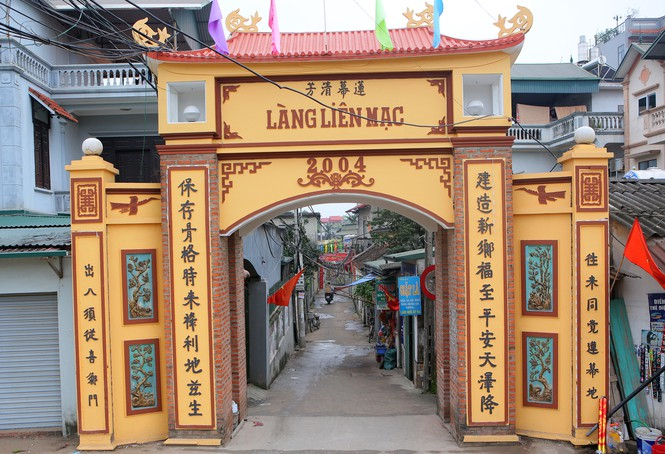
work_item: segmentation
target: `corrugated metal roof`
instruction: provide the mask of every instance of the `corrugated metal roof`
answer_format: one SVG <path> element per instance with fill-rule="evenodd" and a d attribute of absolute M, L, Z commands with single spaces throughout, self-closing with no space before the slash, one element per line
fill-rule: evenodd
<path fill-rule="evenodd" d="M 71 225 L 71 219 L 69 215 L 45 215 L 22 212 L 10 212 L 8 213 L 0 213 L 0 229 L 8 228 L 27 227 L 67 226 Z"/>
<path fill-rule="evenodd" d="M 387 254 L 385 257 L 390 260 L 403 261 L 407 261 L 421 259 L 425 257 L 425 247 L 420 249 L 413 250 L 392 254 Z"/>
<path fill-rule="evenodd" d="M 610 213 L 611 219 L 631 228 L 635 217 L 638 217 L 644 234 L 646 238 L 664 238 L 665 204 L 664 180 L 615 180 L 610 182 Z"/>
<path fill-rule="evenodd" d="M 513 64 L 511 75 L 511 87 L 512 93 L 537 93 L 541 94 L 550 93 L 595 93 L 599 91 L 599 83 L 601 79 L 587 71 L 571 63 L 554 63 L 550 64 Z"/>
<path fill-rule="evenodd" d="M 70 216 L 44 215 L 22 212 L 7 213 L 0 214 L 0 258 L 17 257 L 41 257 L 66 255 L 71 247 Z"/>
<path fill-rule="evenodd" d="M 561 94 L 584 93 L 595 93 L 599 91 L 599 81 L 557 81 L 535 80 L 516 81 L 512 80 L 511 87 L 512 93 L 534 93 L 539 94 L 552 93 Z"/>
<path fill-rule="evenodd" d="M 53 247 L 38 247 L 36 248 L 0 248 L 0 258 L 17 258 L 52 257 L 65 256 L 68 254 L 67 250 Z"/>
<path fill-rule="evenodd" d="M 383 259 L 378 260 L 365 262 L 364 261 L 364 266 L 380 271 L 398 270 L 402 267 L 400 262 L 388 262 Z"/>
<path fill-rule="evenodd" d="M 256 33 L 236 33 L 228 40 L 229 56 L 240 61 L 279 61 L 287 58 L 292 59 L 325 60 L 333 58 L 383 57 L 428 54 L 441 55 L 461 53 L 475 53 L 505 50 L 516 47 L 524 41 L 524 34 L 519 33 L 492 40 L 473 40 L 457 39 L 442 35 L 441 44 L 437 49 L 432 47 L 433 36 L 432 29 L 426 27 L 395 29 L 389 31 L 394 47 L 393 51 L 381 50 L 373 30 L 326 32 L 281 33 L 281 54 L 271 55 L 271 33 L 262 32 Z M 188 62 L 205 60 L 226 61 L 223 57 L 208 49 L 183 52 L 149 52 L 148 57 L 160 61 L 175 61 Z"/>
<path fill-rule="evenodd" d="M 512 80 L 546 80 L 550 81 L 563 80 L 571 81 L 572 80 L 588 80 L 599 81 L 598 77 L 572 63 L 549 63 L 545 64 L 515 64 L 512 66 L 511 77 Z"/>
<path fill-rule="evenodd" d="M 28 228 L 24 228 L 4 229 L 0 231 L 0 248 L 10 247 L 69 247 L 71 244 L 71 232 L 69 227 L 32 227 Z"/>
<path fill-rule="evenodd" d="M 352 261 L 356 266 L 361 266 L 364 262 L 377 260 L 385 254 L 387 247 L 383 245 L 378 244 L 374 244 L 360 253 L 355 256 Z"/>

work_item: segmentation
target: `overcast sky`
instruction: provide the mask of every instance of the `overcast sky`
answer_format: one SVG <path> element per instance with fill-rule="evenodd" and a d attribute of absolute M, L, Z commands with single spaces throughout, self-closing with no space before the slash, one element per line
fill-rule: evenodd
<path fill-rule="evenodd" d="M 550 63 L 567 62 L 572 55 L 576 61 L 579 36 L 584 34 L 589 42 L 593 40 L 594 34 L 616 25 L 615 16 L 620 16 L 620 24 L 631 10 L 638 10 L 637 17 L 662 17 L 666 6 L 663 0 L 511 0 L 443 0 L 444 10 L 440 23 L 442 34 L 456 38 L 475 39 L 497 39 L 498 28 L 493 25 L 499 15 L 511 19 L 517 12 L 517 4 L 527 7 L 533 13 L 534 21 L 518 59 L 518 63 Z M 276 0 L 281 32 L 359 30 L 374 29 L 375 0 Z M 240 14 L 247 18 L 256 11 L 264 19 L 259 23 L 260 31 L 268 31 L 268 16 L 269 0 L 219 0 L 225 16 L 231 11 L 240 8 Z M 425 0 L 383 0 L 389 28 L 405 28 L 407 20 L 402 14 L 409 8 L 417 13 L 425 9 Z"/>
<path fill-rule="evenodd" d="M 534 20 L 518 59 L 517 63 L 551 63 L 568 62 L 571 57 L 576 61 L 579 36 L 585 34 L 587 42 L 593 42 L 594 34 L 623 22 L 627 15 L 634 11 L 636 17 L 662 17 L 666 6 L 663 0 L 561 0 L 557 1 L 539 0 L 443 0 L 444 11 L 440 21 L 441 33 L 454 38 L 475 39 L 497 39 L 499 29 L 494 24 L 499 14 L 508 20 L 518 12 L 517 5 L 524 6 L 531 10 Z M 359 30 L 374 29 L 375 0 L 276 0 L 280 30 L 285 32 Z M 250 17 L 256 10 L 263 19 L 258 24 L 260 31 L 269 31 L 268 24 L 269 0 L 219 0 L 225 17 L 238 7 L 243 17 Z M 409 8 L 417 13 L 425 9 L 425 0 L 383 0 L 389 28 L 405 28 L 407 20 L 402 14 Z M 355 204 L 326 204 L 313 207 L 323 216 L 342 215 Z"/>

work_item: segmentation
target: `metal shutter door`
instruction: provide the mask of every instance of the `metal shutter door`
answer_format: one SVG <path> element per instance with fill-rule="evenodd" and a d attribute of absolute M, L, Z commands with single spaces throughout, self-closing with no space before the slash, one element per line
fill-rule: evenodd
<path fill-rule="evenodd" d="M 0 296 L 0 430 L 62 427 L 61 391 L 60 384 L 58 322 L 57 313 L 57 298 L 55 294 L 41 295 L 30 295 Z"/>

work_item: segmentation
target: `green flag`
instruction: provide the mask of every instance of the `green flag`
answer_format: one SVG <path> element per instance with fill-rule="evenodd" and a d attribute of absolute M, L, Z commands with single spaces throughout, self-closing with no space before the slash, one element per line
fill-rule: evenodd
<path fill-rule="evenodd" d="M 376 15 L 375 19 L 376 25 L 375 32 L 376 38 L 379 42 L 381 46 L 381 49 L 392 50 L 394 47 L 390 37 L 386 23 L 385 12 L 383 6 L 382 0 L 376 0 Z"/>

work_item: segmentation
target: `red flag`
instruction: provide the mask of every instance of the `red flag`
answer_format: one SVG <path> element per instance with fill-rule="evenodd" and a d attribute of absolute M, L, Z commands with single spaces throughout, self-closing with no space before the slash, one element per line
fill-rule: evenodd
<path fill-rule="evenodd" d="M 638 218 L 635 218 L 634 222 L 630 231 L 624 251 L 624 257 L 647 272 L 656 279 L 663 289 L 665 285 L 665 278 L 664 273 L 660 270 L 649 252 Z"/>
<path fill-rule="evenodd" d="M 267 298 L 267 304 L 275 304 L 279 306 L 288 306 L 294 289 L 300 277 L 304 271 L 303 267 L 295 276 L 288 281 L 279 289 L 272 295 Z"/>
<path fill-rule="evenodd" d="M 390 294 L 387 289 L 384 285 L 379 285 L 379 290 L 383 292 L 387 301 L 387 304 L 390 310 L 394 311 L 398 311 L 400 306 L 399 305 L 399 299 L 396 297 Z"/>

